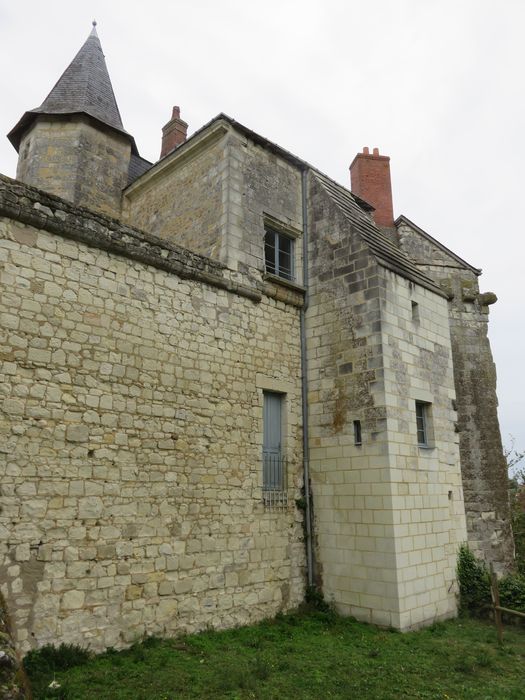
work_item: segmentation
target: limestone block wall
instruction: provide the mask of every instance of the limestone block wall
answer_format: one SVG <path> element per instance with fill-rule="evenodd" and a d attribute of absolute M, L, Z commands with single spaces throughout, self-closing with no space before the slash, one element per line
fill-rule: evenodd
<path fill-rule="evenodd" d="M 304 592 L 304 555 L 301 512 L 294 507 L 302 482 L 300 371 L 297 308 L 243 289 L 236 290 L 222 267 L 96 215 L 88 216 L 62 201 L 6 180 L 0 181 L 0 260 L 1 264 L 0 399 L 0 589 L 6 599 L 21 650 L 61 641 L 88 645 L 95 650 L 128 644 L 145 634 L 167 635 L 204 628 L 245 624 L 299 604 Z M 261 503 L 263 389 L 286 392 L 286 450 L 289 468 L 289 507 L 269 512 Z M 19 222 L 5 216 L 17 210 Z"/>
<path fill-rule="evenodd" d="M 228 265 L 243 272 L 265 271 L 264 248 L 265 225 L 282 232 L 294 240 L 294 280 L 300 284 L 302 280 L 302 189 L 300 169 L 280 156 L 258 145 L 247 137 L 232 130 L 229 140 L 230 146 L 229 156 L 230 166 L 228 205 Z"/>
<path fill-rule="evenodd" d="M 309 378 L 309 424 L 311 444 L 311 465 L 317 544 L 317 569 L 324 594 L 344 613 L 379 624 L 407 629 L 456 613 L 455 566 L 458 545 L 466 537 L 455 420 L 452 357 L 446 299 L 381 267 L 350 222 L 340 212 L 313 175 L 310 179 L 310 281 L 307 320 Z M 432 408 L 432 444 L 427 450 L 417 446 L 415 400 L 427 402 Z M 353 422 L 360 421 L 362 442 L 357 444 Z"/>
<path fill-rule="evenodd" d="M 126 190 L 124 202 L 124 219 L 149 232 L 225 263 L 230 269 L 257 280 L 265 270 L 264 249 L 265 223 L 294 239 L 294 279 L 300 283 L 302 276 L 302 195 L 300 170 L 278 155 L 263 148 L 225 122 L 218 121 L 212 129 L 194 137 L 155 166 Z"/>
<path fill-rule="evenodd" d="M 131 150 L 130 140 L 123 135 L 101 126 L 95 127 L 88 117 L 80 115 L 69 117 L 51 117 L 39 116 L 31 128 L 24 136 L 20 145 L 17 172 L 17 179 L 27 184 L 44 189 L 75 204 L 115 217 L 120 217 L 122 190 L 126 186 Z"/>
<path fill-rule="evenodd" d="M 412 627 L 455 614 L 457 590 L 455 569 L 458 549 L 466 537 L 458 438 L 455 428 L 457 419 L 448 314 L 447 300 L 384 269 L 383 274 L 386 284 L 386 298 L 382 303 L 381 320 L 384 360 L 384 380 L 388 435 L 390 494 L 383 500 L 392 508 L 399 607 L 399 627 Z M 428 445 L 418 446 L 415 401 L 424 402 Z"/>
<path fill-rule="evenodd" d="M 496 372 L 488 336 L 488 302 L 495 300 L 495 296 L 479 294 L 478 274 L 455 257 L 441 249 L 408 222 L 402 222 L 398 229 L 401 246 L 428 274 L 439 282 L 449 295 L 449 317 L 457 401 L 459 441 L 469 544 L 477 555 L 494 564 L 497 571 L 503 573 L 513 566 L 514 551 L 507 483 L 507 474 L 497 413 Z"/>
<path fill-rule="evenodd" d="M 125 191 L 123 211 L 123 219 L 136 227 L 211 258 L 227 262 L 227 253 L 225 243 L 225 232 L 227 225 L 227 208 L 228 190 L 227 179 L 229 171 L 228 148 L 224 129 L 219 127 L 203 138 L 195 137 L 158 163 Z"/>
<path fill-rule="evenodd" d="M 381 324 L 381 304 L 385 291 L 378 264 L 315 178 L 311 175 L 309 221 L 310 240 L 309 257 L 311 262 L 309 304 L 306 323 L 308 342 L 310 458 L 315 520 L 317 569 L 319 581 L 326 598 L 334 601 L 340 611 L 374 623 L 398 626 L 398 599 L 393 515 L 389 501 L 391 492 L 383 372 Z M 360 420 L 363 444 L 355 445 L 353 423 Z"/>

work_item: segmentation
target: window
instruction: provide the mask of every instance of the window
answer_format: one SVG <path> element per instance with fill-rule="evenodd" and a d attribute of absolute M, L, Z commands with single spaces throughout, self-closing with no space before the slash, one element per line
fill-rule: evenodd
<path fill-rule="evenodd" d="M 294 268 L 293 261 L 294 243 L 293 239 L 275 230 L 267 228 L 265 234 L 265 263 L 266 271 L 288 280 L 294 280 Z"/>
<path fill-rule="evenodd" d="M 357 446 L 361 446 L 362 444 L 361 421 L 359 420 L 354 420 L 353 422 L 354 436 L 354 445 Z"/>
<path fill-rule="evenodd" d="M 412 319 L 415 322 L 419 322 L 420 319 L 419 314 L 419 305 L 416 301 L 411 301 Z"/>
<path fill-rule="evenodd" d="M 430 447 L 430 408 L 431 404 L 419 401 L 415 401 L 416 416 L 417 438 L 418 445 L 422 447 Z"/>
<path fill-rule="evenodd" d="M 282 501 L 286 487 L 286 465 L 283 453 L 282 439 L 284 395 L 277 393 L 264 391 L 263 421 L 263 496 L 265 501 L 269 501 L 275 496 Z"/>

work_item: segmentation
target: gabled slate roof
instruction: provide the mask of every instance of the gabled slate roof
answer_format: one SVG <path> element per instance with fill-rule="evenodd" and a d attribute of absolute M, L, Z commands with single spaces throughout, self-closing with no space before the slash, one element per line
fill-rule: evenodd
<path fill-rule="evenodd" d="M 94 25 L 92 31 L 83 45 L 44 101 L 41 106 L 25 113 L 21 119 L 7 136 L 18 151 L 23 134 L 39 114 L 54 115 L 85 114 L 131 138 L 131 136 L 124 130 L 101 45 Z"/>
<path fill-rule="evenodd" d="M 349 190 L 334 181 L 303 160 L 225 114 L 221 113 L 197 131 L 185 142 L 151 166 L 152 171 L 188 148 L 191 148 L 192 141 L 219 122 L 224 121 L 265 149 L 277 155 L 302 170 L 310 170 L 322 185 L 328 194 L 357 232 L 365 241 L 380 265 L 422 286 L 443 297 L 448 298 L 445 292 L 429 277 L 416 266 L 406 254 L 393 243 L 375 225 L 368 215 L 374 208 Z M 133 184 L 130 178 L 128 185 Z M 141 179 L 139 174 L 137 180 Z"/>
<path fill-rule="evenodd" d="M 318 171 L 312 172 L 335 204 L 366 243 L 380 265 L 446 298 L 446 295 L 440 287 L 417 267 L 405 253 L 401 250 L 385 235 L 378 229 L 363 210 L 352 193 L 345 188 Z"/>
<path fill-rule="evenodd" d="M 394 225 L 398 227 L 403 224 L 407 225 L 428 241 L 435 246 L 445 254 L 457 262 L 460 267 L 471 271 L 478 276 L 482 274 L 482 270 L 473 266 L 437 240 L 410 220 L 405 215 L 401 215 L 395 220 Z"/>

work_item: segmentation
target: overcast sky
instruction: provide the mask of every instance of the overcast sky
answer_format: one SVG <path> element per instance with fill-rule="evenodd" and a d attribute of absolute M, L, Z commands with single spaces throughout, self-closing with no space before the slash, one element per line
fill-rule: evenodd
<path fill-rule="evenodd" d="M 482 268 L 481 291 L 495 291 L 500 301 L 490 311 L 490 336 L 497 366 L 502 435 L 505 443 L 514 434 L 517 446 L 525 450 L 525 384 L 522 366 L 525 312 L 521 298 L 522 260 L 525 245 L 521 212 L 525 151 L 524 38 L 525 0 L 265 0 L 121 1 L 0 0 L 0 133 L 6 134 L 26 110 L 39 106 L 89 34 L 95 18 L 125 128 L 134 135 L 141 155 L 153 161 L 159 157 L 161 127 L 169 120 L 172 105 L 179 105 L 191 133 L 222 111 L 304 159 L 344 185 L 348 185 L 348 166 L 356 152 L 368 145 L 391 157 L 395 215 L 404 214 L 476 267 Z M 14 177 L 17 156 L 7 139 L 0 137 L 0 172 Z"/>

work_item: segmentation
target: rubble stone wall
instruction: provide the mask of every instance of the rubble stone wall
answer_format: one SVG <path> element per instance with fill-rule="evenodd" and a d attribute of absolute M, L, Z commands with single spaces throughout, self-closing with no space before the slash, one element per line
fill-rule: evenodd
<path fill-rule="evenodd" d="M 0 298 L 0 502 L 0 582 L 22 652 L 46 643 L 72 642 L 96 649 L 124 646 L 146 634 L 168 635 L 205 628 L 246 624 L 299 604 L 304 592 L 304 555 L 301 512 L 295 506 L 302 480 L 299 317 L 297 308 L 249 289 L 237 289 L 220 265 L 103 218 L 82 213 L 58 199 L 4 179 L 0 183 L 0 253 L 2 292 Z M 264 389 L 286 393 L 286 442 L 289 506 L 268 510 L 262 503 L 262 417 Z"/>

